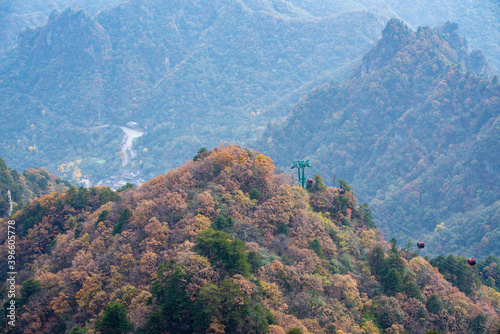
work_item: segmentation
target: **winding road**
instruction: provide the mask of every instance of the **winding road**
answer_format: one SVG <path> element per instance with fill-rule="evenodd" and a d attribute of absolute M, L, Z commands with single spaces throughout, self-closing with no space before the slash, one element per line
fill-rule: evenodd
<path fill-rule="evenodd" d="M 123 166 L 127 165 L 130 160 L 130 159 L 134 158 L 136 154 L 132 149 L 133 143 L 133 139 L 141 136 L 145 133 L 131 128 L 120 126 L 119 126 L 122 130 L 124 133 L 124 137 L 122 140 L 122 166 Z"/>

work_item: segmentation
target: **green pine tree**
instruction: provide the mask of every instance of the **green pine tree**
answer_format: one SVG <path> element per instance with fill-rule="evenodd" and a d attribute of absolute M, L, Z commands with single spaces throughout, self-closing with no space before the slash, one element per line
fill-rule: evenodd
<path fill-rule="evenodd" d="M 426 303 L 426 307 L 429 312 L 431 312 L 435 314 L 439 314 L 443 308 L 444 304 L 441 298 L 438 294 L 432 294 L 429 298 Z"/>
<path fill-rule="evenodd" d="M 368 259 L 371 269 L 373 275 L 381 277 L 385 274 L 387 266 L 387 262 L 385 258 L 385 253 L 383 248 L 379 245 L 376 245 L 370 252 L 368 256 Z"/>
<path fill-rule="evenodd" d="M 95 329 L 99 331 L 103 334 L 121 334 L 128 333 L 134 328 L 127 316 L 127 311 L 124 305 L 120 303 L 116 302 L 111 302 L 106 305 L 104 310 L 103 315 L 97 320 L 95 325 Z"/>
<path fill-rule="evenodd" d="M 384 287 L 385 293 L 390 296 L 394 296 L 395 295 L 402 290 L 402 280 L 400 272 L 398 271 L 394 268 L 390 268 L 387 273 L 384 277 L 382 282 Z"/>

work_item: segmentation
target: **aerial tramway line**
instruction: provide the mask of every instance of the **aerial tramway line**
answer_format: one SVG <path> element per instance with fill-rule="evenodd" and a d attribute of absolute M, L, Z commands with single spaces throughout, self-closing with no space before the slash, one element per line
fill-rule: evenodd
<path fill-rule="evenodd" d="M 311 168 L 320 173 L 323 173 L 318 168 L 313 167 L 309 164 L 309 160 L 301 160 L 292 162 L 293 165 L 291 169 L 297 168 L 298 174 L 298 180 L 300 185 L 304 188 L 306 188 L 305 184 L 306 182 L 304 169 L 308 167 Z M 406 233 L 411 238 L 415 236 L 413 232 L 409 231 L 408 229 L 401 225 L 389 219 L 383 210 L 379 210 L 372 207 L 371 211 L 383 218 L 383 222 L 389 225 L 396 226 Z M 472 267 L 476 265 L 477 261 L 472 257 L 467 259 L 467 263 Z M 425 248 L 425 243 L 419 240 L 416 244 L 419 251 Z M 307 181 L 307 186 L 312 186 L 314 182 L 310 177 Z M 344 195 L 346 191 L 342 188 L 338 188 L 339 195 Z M 459 267 L 451 266 L 455 269 L 460 271 L 464 268 Z M 359 199 L 363 198 L 356 191 L 356 195 Z M 333 182 L 333 187 L 335 184 L 335 180 L 337 175 L 334 175 Z M 493 269 L 492 270 L 500 274 L 500 271 Z M 421 238 L 419 238 L 413 238 L 417 240 Z M 362 200 L 367 203 L 369 202 Z"/>

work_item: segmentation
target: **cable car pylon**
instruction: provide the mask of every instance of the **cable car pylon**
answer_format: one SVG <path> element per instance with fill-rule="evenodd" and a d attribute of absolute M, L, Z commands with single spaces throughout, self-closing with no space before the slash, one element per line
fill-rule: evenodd
<path fill-rule="evenodd" d="M 292 162 L 293 166 L 292 165 L 291 169 L 297 168 L 298 172 L 298 180 L 299 184 L 301 184 L 304 189 L 305 187 L 305 182 L 304 169 L 307 167 L 311 167 L 309 164 L 309 160 L 304 160 L 306 161 L 296 161 Z M 301 176 L 301 172 L 302 170 L 302 174 Z"/>

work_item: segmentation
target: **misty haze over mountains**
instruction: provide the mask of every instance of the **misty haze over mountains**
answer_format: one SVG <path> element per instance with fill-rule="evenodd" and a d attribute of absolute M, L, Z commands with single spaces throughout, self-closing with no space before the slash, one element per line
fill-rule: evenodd
<path fill-rule="evenodd" d="M 332 178 L 334 172 L 353 184 L 366 199 L 386 212 L 386 221 L 420 226 L 419 233 L 430 233 L 439 225 L 451 228 L 433 233 L 451 233 L 452 226 L 471 226 L 472 220 L 481 225 L 497 221 L 498 187 L 498 85 L 494 78 L 499 62 L 499 8 L 494 2 L 434 2 L 362 1 L 224 1 L 151 1 L 64 3 L 5 2 L 1 8 L 5 40 L 0 68 L 0 93 L 3 122 L 0 154 L 11 168 L 21 170 L 39 166 L 75 182 L 86 179 L 95 184 L 100 180 L 138 174 L 151 175 L 162 173 L 190 159 L 200 147 L 213 147 L 227 141 L 260 148 L 285 169 L 293 159 L 311 158 L 325 177 Z M 487 250 L 498 240 L 498 224 L 489 225 L 492 230 L 475 231 L 473 239 L 454 239 L 452 248 L 433 252 L 455 251 L 458 243 Z M 123 173 L 122 126 L 131 121 L 146 133 L 135 140 L 133 157 Z M 386 37 L 379 41 L 389 17 L 399 17 L 412 32 L 408 34 L 386 28 Z M 22 25 L 35 25 L 48 23 L 19 33 L 17 47 L 13 37 Z M 399 238 L 411 237 L 399 228 Z M 317 95 L 325 90 L 332 100 Z M 408 199 L 403 206 L 397 199 L 402 196 Z M 399 227 L 383 227 L 394 233 Z M 68 5 L 87 10 L 65 9 Z M 411 65 L 416 71 L 402 72 Z M 437 27 L 420 29 L 423 24 Z M 302 107 L 304 115 L 297 117 Z"/>
<path fill-rule="evenodd" d="M 264 7 L 285 8 L 292 6 L 296 7 L 297 16 L 308 17 L 308 16 L 321 17 L 348 11 L 371 11 L 390 17 L 400 18 L 414 28 L 421 26 L 435 26 L 440 25 L 447 21 L 452 21 L 459 24 L 461 32 L 469 41 L 472 48 L 478 48 L 484 50 L 487 56 L 498 70 L 500 64 L 499 47 L 499 13 L 498 4 L 494 1 L 442 1 L 438 3 L 427 0 L 409 1 L 386 0 L 344 1 L 291 0 L 287 1 L 276 1 L 260 2 Z M 52 10 L 63 10 L 68 7 L 77 8 L 83 8 L 93 15 L 107 6 L 113 6 L 119 3 L 119 0 L 94 0 L 90 1 L 70 0 L 48 1 L 22 0 L 15 1 L 7 0 L 0 7 L 0 17 L 1 47 L 3 51 L 16 44 L 19 32 L 26 27 L 33 27 L 46 24 L 49 15 Z"/>

